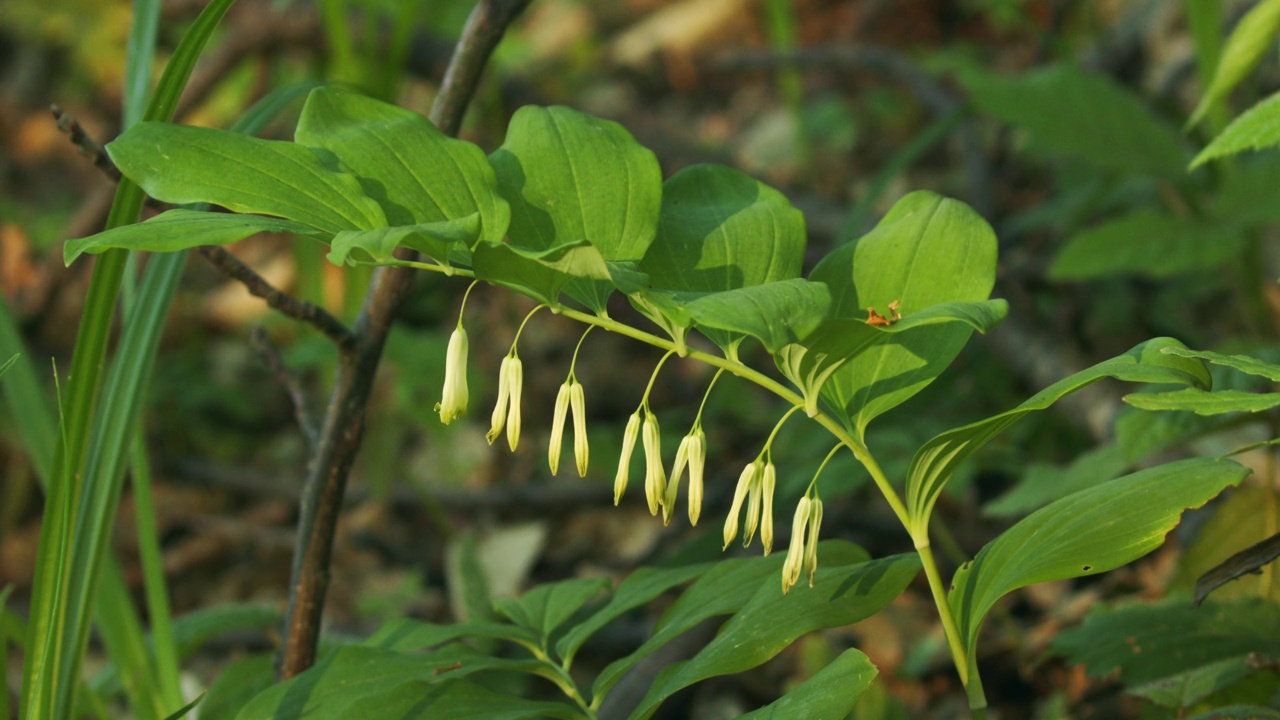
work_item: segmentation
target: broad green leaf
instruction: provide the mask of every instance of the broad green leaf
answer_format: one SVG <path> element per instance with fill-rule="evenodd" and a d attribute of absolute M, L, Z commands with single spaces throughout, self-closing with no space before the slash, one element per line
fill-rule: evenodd
<path fill-rule="evenodd" d="M 994 284 L 997 247 L 995 235 L 988 224 L 965 204 L 923 191 L 904 196 L 871 233 L 829 255 L 812 272 L 809 279 L 826 283 L 831 291 L 833 317 L 865 319 L 869 307 L 888 318 L 890 303 L 898 302 L 904 319 L 940 303 L 986 301 Z M 945 370 L 971 336 L 973 328 L 964 323 L 913 327 L 895 333 L 892 338 L 846 362 L 822 385 L 822 395 L 859 435 L 871 420 L 915 395 Z"/>
<path fill-rule="evenodd" d="M 1119 477 L 1129 466 L 1129 460 L 1123 448 L 1117 444 L 1110 444 L 1097 447 L 1079 456 L 1064 468 L 1040 463 L 1031 464 L 1018 484 L 983 507 L 983 513 L 989 517 L 1006 518 L 1018 517 L 1056 500 L 1095 484 Z"/>
<path fill-rule="evenodd" d="M 793 689 L 776 701 L 760 709 L 741 716 L 738 720 L 792 720 L 799 717 L 808 720 L 843 720 L 848 717 L 877 674 L 877 670 L 864 653 L 854 649 L 848 649 L 816 674 Z"/>
<path fill-rule="evenodd" d="M 1164 707 L 1177 708 L 1189 707 L 1257 672 L 1259 668 L 1248 656 L 1228 659 L 1206 665 L 1147 683 L 1127 686 L 1128 693 L 1145 698 Z"/>
<path fill-rule="evenodd" d="M 406 243 L 445 265 L 454 246 L 470 247 L 480 240 L 501 241 L 509 225 L 510 207 L 498 193 L 496 177 L 483 151 L 473 144 L 445 136 L 428 119 L 415 112 L 365 96 L 332 88 L 319 88 L 311 92 L 299 119 L 294 141 L 337 160 L 330 167 L 356 175 L 364 194 L 378 202 L 390 226 L 449 227 L 450 231 L 443 234 L 419 231 L 438 242 Z M 451 223 L 475 216 L 474 224 L 465 225 L 470 235 L 460 234 L 465 226 Z M 416 235 L 405 234 L 393 239 L 412 240 Z M 383 244 L 395 236 L 383 236 Z"/>
<path fill-rule="evenodd" d="M 623 614 L 648 602 L 674 587 L 696 579 L 712 567 L 711 563 L 698 564 L 671 568 L 641 567 L 632 572 L 617 588 L 608 602 L 566 633 L 556 644 L 557 654 L 567 663 L 571 663 L 573 657 L 584 642 L 597 631 Z"/>
<path fill-rule="evenodd" d="M 1247 241 L 1247 236 L 1229 223 L 1199 221 L 1176 217 L 1160 209 L 1146 207 L 1081 231 L 1070 237 L 1055 259 L 1048 273 L 1050 278 L 1061 280 L 1078 280 L 1119 275 L 1129 275 L 1162 278 L 1184 273 L 1211 271 L 1239 255 Z"/>
<path fill-rule="evenodd" d="M 437 222 L 362 230 L 343 231 L 333 237 L 328 258 L 331 263 L 339 265 L 356 260 L 352 253 L 357 252 L 378 263 L 392 258 L 395 249 L 402 246 L 413 249 L 434 259 L 446 268 L 450 267 L 449 260 L 450 254 L 470 244 L 480 230 L 480 217 L 477 212 L 464 217 Z"/>
<path fill-rule="evenodd" d="M 1210 108 L 1223 100 L 1256 65 L 1268 47 L 1274 44 L 1277 33 L 1280 29 L 1280 0 L 1260 0 L 1240 20 L 1227 40 L 1211 83 L 1187 123 L 1189 127 L 1197 125 Z"/>
<path fill-rule="evenodd" d="M 606 261 L 641 261 L 655 236 L 661 200 L 661 172 L 654 154 L 636 142 L 623 126 L 567 108 L 524 106 L 513 115 L 504 144 L 490 156 L 502 195 L 511 205 L 510 237 L 514 243 L 537 251 L 587 240 Z M 603 280 L 578 278 L 569 283 L 568 294 L 595 312 L 602 313 L 614 286 Z"/>
<path fill-rule="evenodd" d="M 644 285 L 646 278 L 630 262 L 608 262 L 595 246 L 583 240 L 540 250 L 511 243 L 496 243 L 482 242 L 475 247 L 471 260 L 477 278 L 515 290 L 557 309 L 561 308 L 560 295 L 574 279 L 597 281 L 621 288 L 635 290 Z"/>
<path fill-rule="evenodd" d="M 1280 221 L 1280 185 L 1273 180 L 1280 175 L 1280 152 L 1269 152 L 1235 159 L 1231 173 L 1225 174 L 1214 194 L 1211 205 L 1206 208 L 1207 214 L 1221 222 L 1232 223 L 1242 226 L 1255 226 Z"/>
<path fill-rule="evenodd" d="M 365 645 L 401 652 L 409 652 L 443 645 L 461 638 L 473 637 L 506 640 L 532 648 L 537 646 L 538 638 L 532 630 L 507 623 L 481 620 L 447 624 L 439 624 L 401 617 L 387 622 L 376 632 L 364 641 Z"/>
<path fill-rule="evenodd" d="M 656 650 L 706 619 L 737 612 L 765 585 L 779 587 L 778 575 L 784 558 L 779 553 L 769 557 L 735 558 L 719 561 L 687 589 L 680 596 L 660 617 L 649 640 L 631 654 L 608 665 L 596 679 L 592 689 L 593 698 L 601 698 L 638 662 Z M 832 567 L 866 562 L 870 556 L 861 548 L 845 541 L 822 541 L 817 552 L 824 566 Z"/>
<path fill-rule="evenodd" d="M 1178 180 L 1184 175 L 1187 153 L 1176 128 L 1154 115 L 1135 94 L 1108 78 L 1069 64 L 1057 64 L 1014 77 L 978 72 L 965 73 L 961 79 L 979 111 L 1028 131 L 1041 145 L 1106 168 L 1128 173 L 1138 172 Z"/>
<path fill-rule="evenodd" d="M 382 720 L 386 718 L 431 717 L 477 720 L 516 720 L 549 718 L 580 718 L 568 705 L 509 697 L 459 678 L 483 670 L 523 667 L 528 664 L 487 658 L 458 644 L 425 655 L 399 653 L 365 646 L 346 646 L 322 657 L 311 669 L 258 695 L 238 714 L 238 720 L 276 720 L 283 717 L 310 720 Z"/>
<path fill-rule="evenodd" d="M 972 664 L 983 619 L 999 599 L 1006 594 L 1027 585 L 1106 572 L 1134 560 L 1161 546 L 1167 533 L 1179 524 L 1183 511 L 1201 506 L 1228 487 L 1236 485 L 1250 472 L 1241 465 L 1224 459 L 1197 458 L 1154 467 L 1094 486 L 1057 501 L 1033 513 L 986 545 L 970 563 L 966 563 L 955 575 L 949 599 Z"/>
<path fill-rule="evenodd" d="M 820 565 L 813 588 L 801 587 L 786 595 L 776 578 L 762 584 L 745 606 L 724 624 L 715 638 L 692 659 L 668 666 L 658 676 L 629 720 L 643 720 L 651 716 L 662 702 L 679 690 L 710 677 L 740 672 L 756 667 L 775 656 L 803 634 L 820 629 L 845 626 L 875 614 L 899 596 L 920 570 L 919 558 L 914 553 L 841 566 Z"/>
<path fill-rule="evenodd" d="M 121 172 L 157 200 L 178 204 L 209 202 L 237 212 L 271 215 L 297 221 L 328 233 L 382 227 L 388 224 L 377 202 L 365 196 L 358 180 L 354 176 L 328 169 L 314 151 L 291 142 L 263 140 L 228 131 L 163 123 L 145 122 L 132 127 L 105 148 Z"/>
<path fill-rule="evenodd" d="M 1233 705 L 1188 717 L 1187 720 L 1280 720 L 1280 711 L 1273 708 L 1248 705 Z"/>
<path fill-rule="evenodd" d="M 217 676 L 209 686 L 200 707 L 199 720 L 233 720 L 244 706 L 255 696 L 269 688 L 274 682 L 273 655 L 264 653 L 238 658 L 221 667 Z"/>
<path fill-rule="evenodd" d="M 174 209 L 160 214 L 144 222 L 123 226 L 83 238 L 68 240 L 64 246 L 64 260 L 68 265 L 83 253 L 97 254 L 112 248 L 121 248 L 151 252 L 169 252 L 207 245 L 221 245 L 238 241 L 260 232 L 287 233 L 315 236 L 325 235 L 313 227 L 296 222 L 271 217 Z"/>
<path fill-rule="evenodd" d="M 1161 351 L 1167 354 L 1190 358 L 1196 358 L 1208 361 L 1213 364 L 1231 368 L 1247 374 L 1263 377 L 1274 382 L 1280 382 L 1280 365 L 1269 363 L 1247 355 L 1230 355 L 1209 351 L 1197 351 L 1188 349 L 1184 347 L 1171 346 Z"/>
<path fill-rule="evenodd" d="M 770 353 L 777 353 L 783 345 L 796 342 L 813 331 L 827 314 L 830 305 L 829 292 L 824 284 L 801 279 L 792 279 L 702 295 L 688 304 L 687 311 L 699 328 L 721 330 L 727 333 L 708 333 L 714 341 L 718 335 L 726 336 L 729 343 L 736 345 L 735 336 L 749 336 L 758 339 Z M 733 355 L 728 346 L 722 346 L 726 353 Z"/>
<path fill-rule="evenodd" d="M 918 540 L 927 538 L 928 522 L 933 506 L 945 485 L 960 464 L 997 435 L 1029 413 L 1045 409 L 1062 397 L 1106 377 L 1137 383 L 1168 383 L 1208 389 L 1211 381 L 1207 371 L 1198 360 L 1162 353 L 1163 348 L 1184 346 L 1173 338 L 1157 338 L 1136 346 L 1128 352 L 1062 379 L 1010 410 L 978 422 L 942 433 L 924 444 L 913 456 L 908 472 L 906 496 L 912 536 Z"/>
<path fill-rule="evenodd" d="M 541 584 L 526 592 L 516 599 L 502 600 L 495 604 L 495 608 L 518 625 L 533 631 L 539 639 L 540 646 L 544 649 L 550 648 L 550 640 L 553 633 L 588 602 L 593 599 L 610 585 L 606 578 L 578 578 L 554 583 Z"/>
<path fill-rule="evenodd" d="M 1256 653 L 1262 657 L 1280 658 L 1280 609 L 1272 601 L 1257 597 L 1244 597 L 1229 601 L 1210 601 L 1196 608 L 1184 595 L 1155 603 L 1131 603 L 1113 607 L 1098 605 L 1088 615 L 1082 625 L 1062 631 L 1051 641 L 1050 652 L 1076 664 L 1084 664 L 1089 677 L 1117 675 L 1126 686 L 1138 686 L 1174 677 L 1191 670 Z"/>
<path fill-rule="evenodd" d="M 1260 412 L 1280 406 L 1280 393 L 1253 393 L 1236 390 L 1223 390 L 1210 392 L 1192 388 L 1166 392 L 1149 392 L 1129 394 L 1123 398 L 1126 403 L 1142 410 L 1159 411 L 1189 410 L 1204 416 L 1215 415 L 1232 412 Z"/>
<path fill-rule="evenodd" d="M 1007 314 L 1007 302 L 1001 299 L 976 302 L 952 302 L 931 306 L 887 326 L 870 326 L 865 319 L 832 317 L 825 320 L 799 343 L 787 345 L 772 351 L 779 370 L 801 390 L 809 417 L 816 416 L 821 388 L 834 372 L 850 360 L 873 346 L 890 341 L 895 334 L 919 327 L 951 323 L 962 323 L 983 333 L 999 324 Z"/>
<path fill-rule="evenodd" d="M 1280 93 L 1276 93 L 1243 113 L 1235 120 L 1193 159 L 1189 169 L 1193 169 L 1207 161 L 1221 157 L 1236 154 L 1246 150 L 1258 150 L 1280 145 Z"/>

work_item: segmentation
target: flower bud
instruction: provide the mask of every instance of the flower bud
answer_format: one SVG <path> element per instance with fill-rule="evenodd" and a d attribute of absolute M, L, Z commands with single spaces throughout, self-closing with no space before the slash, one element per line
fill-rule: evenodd
<path fill-rule="evenodd" d="M 571 395 L 570 382 L 566 381 L 560 388 L 555 403 L 548 455 L 550 471 L 553 475 L 557 474 L 562 445 L 562 438 Z"/>
<path fill-rule="evenodd" d="M 447 349 L 445 375 L 441 402 L 436 404 L 435 410 L 439 413 L 442 423 L 448 424 L 465 414 L 468 400 L 468 392 L 466 372 L 468 341 L 465 329 L 460 324 L 451 334 Z"/>
<path fill-rule="evenodd" d="M 817 564 L 817 547 L 820 527 L 823 515 L 823 505 L 821 500 L 815 496 L 811 504 L 808 534 L 804 555 L 804 567 L 808 574 L 809 586 L 813 587 Z"/>
<path fill-rule="evenodd" d="M 688 511 L 691 525 L 696 526 L 700 514 L 704 491 L 704 473 L 706 449 L 706 436 L 700 425 L 694 432 L 694 439 L 690 446 L 688 459 L 690 476 L 688 495 Z"/>
<path fill-rule="evenodd" d="M 661 458 L 660 437 L 660 430 L 657 417 L 646 409 L 642 430 L 642 437 L 645 454 L 646 468 L 646 478 L 645 482 L 646 498 L 651 515 L 656 515 L 662 502 L 666 484 L 666 477 Z"/>
<path fill-rule="evenodd" d="M 630 416 L 624 434 L 618 469 L 615 479 L 614 488 L 614 498 L 615 506 L 618 505 L 627 485 L 629 478 L 630 461 L 641 426 L 641 418 L 639 410 Z"/>
<path fill-rule="evenodd" d="M 491 428 L 486 434 L 486 439 L 491 446 L 503 429 L 507 420 L 511 386 L 511 362 L 514 358 L 509 355 L 503 358 L 500 367 L 498 385 L 498 397 L 491 418 Z"/>
<path fill-rule="evenodd" d="M 782 572 L 782 587 L 784 594 L 788 593 L 790 588 L 795 585 L 801 574 L 806 546 L 804 535 L 806 526 L 810 518 L 811 499 L 806 494 L 798 503 L 793 519 L 793 524 L 789 546 Z"/>
<path fill-rule="evenodd" d="M 507 418 L 507 438 L 510 449 L 514 452 L 518 445 L 521 428 L 521 403 L 523 374 L 522 361 L 516 356 L 511 356 L 509 383 L 509 402 Z"/>
<path fill-rule="evenodd" d="M 674 512 L 675 505 L 678 498 L 678 486 L 688 461 L 693 437 L 692 433 L 683 438 L 678 448 L 677 453 L 667 485 L 663 502 L 663 519 L 664 525 L 669 524 L 670 519 Z"/>
<path fill-rule="evenodd" d="M 776 470 L 773 462 L 768 462 L 765 466 L 761 482 L 762 512 L 760 529 L 764 555 L 768 555 L 771 551 L 774 537 L 773 516 L 773 501 L 776 484 Z"/>
<path fill-rule="evenodd" d="M 747 465 L 740 475 L 733 499 L 724 528 L 724 549 L 726 549 L 736 536 L 738 527 L 741 508 L 761 469 L 761 464 L 758 460 Z"/>
<path fill-rule="evenodd" d="M 574 448 L 577 470 L 580 477 L 585 477 L 587 473 L 589 460 L 589 448 L 586 428 L 584 387 L 576 378 L 572 380 L 570 388 L 570 406 L 573 418 L 575 443 Z"/>

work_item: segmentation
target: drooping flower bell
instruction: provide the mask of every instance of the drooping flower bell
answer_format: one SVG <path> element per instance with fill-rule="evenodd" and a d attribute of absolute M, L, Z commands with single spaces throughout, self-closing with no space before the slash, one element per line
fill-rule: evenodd
<path fill-rule="evenodd" d="M 793 519 L 792 533 L 782 573 L 782 588 L 785 595 L 799 580 L 802 570 L 808 573 L 809 586 L 813 587 L 817 566 L 817 545 L 823 512 L 823 504 L 815 491 L 813 499 L 806 494 L 799 502 Z"/>
<path fill-rule="evenodd" d="M 435 405 L 435 411 L 439 413 L 442 423 L 448 424 L 465 414 L 468 401 L 468 390 L 466 374 L 468 347 L 467 333 L 460 322 L 451 335 L 447 348 L 444 384 L 441 401 Z"/>
<path fill-rule="evenodd" d="M 659 508 L 663 503 L 666 486 L 666 476 L 661 457 L 661 451 L 660 428 L 656 416 L 646 408 L 642 429 L 642 440 L 645 454 L 646 470 L 645 489 L 648 506 L 651 515 L 657 515 Z"/>
<path fill-rule="evenodd" d="M 690 478 L 688 494 L 689 517 L 692 525 L 696 525 L 700 512 L 703 493 L 703 482 L 706 440 L 705 434 L 700 425 L 696 425 L 683 439 L 678 449 L 671 473 L 667 484 L 663 502 L 663 524 L 669 524 L 678 498 L 678 486 L 687 466 Z"/>
<path fill-rule="evenodd" d="M 619 463 L 614 485 L 614 505 L 618 505 L 629 481 L 630 462 L 641 427 L 641 415 L 639 409 L 629 417 L 624 434 Z"/>
<path fill-rule="evenodd" d="M 509 446 L 512 451 L 517 449 L 521 426 L 521 412 L 520 407 L 523 375 L 522 362 L 517 355 L 510 354 L 502 360 L 499 375 L 499 393 L 491 419 L 491 427 L 486 436 L 489 444 L 493 444 L 505 427 Z"/>
<path fill-rule="evenodd" d="M 548 457 L 552 475 L 557 474 L 562 446 L 562 439 L 567 416 L 572 410 L 575 440 L 574 447 L 576 464 L 580 477 L 585 477 L 588 468 L 589 450 L 585 424 L 585 396 L 583 387 L 572 374 L 559 390 L 554 410 Z"/>

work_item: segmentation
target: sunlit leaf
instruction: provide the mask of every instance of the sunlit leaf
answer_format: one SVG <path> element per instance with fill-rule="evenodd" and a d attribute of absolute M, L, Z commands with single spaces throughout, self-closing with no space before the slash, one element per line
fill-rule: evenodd
<path fill-rule="evenodd" d="M 1268 47 L 1274 44 L 1277 33 L 1280 28 L 1280 0 L 1261 0 L 1248 11 L 1239 21 L 1226 42 L 1212 80 L 1188 122 L 1188 126 L 1194 126 L 1203 118 L 1210 108 L 1224 99 L 1257 64 Z"/>
<path fill-rule="evenodd" d="M 119 227 L 84 238 L 69 240 L 64 244 L 64 260 L 68 265 L 83 253 L 97 254 L 113 247 L 154 252 L 169 252 L 207 245 L 220 245 L 235 242 L 260 232 L 287 233 L 315 236 L 325 236 L 322 232 L 302 223 L 265 216 L 191 211 L 181 208 L 164 212 L 144 222 Z"/>
<path fill-rule="evenodd" d="M 177 204 L 212 203 L 240 213 L 273 215 L 297 221 L 328 233 L 377 228 L 388 224 L 379 204 L 365 195 L 356 177 L 327 168 L 314 151 L 291 142 L 263 140 L 228 131 L 145 121 L 131 128 L 105 147 L 120 171 L 156 199 Z"/>
<path fill-rule="evenodd" d="M 1193 388 L 1188 388 L 1180 390 L 1165 392 L 1149 392 L 1129 394 L 1123 398 L 1125 402 L 1139 409 L 1155 411 L 1168 411 L 1183 410 L 1192 411 L 1199 415 L 1215 415 L 1232 412 L 1260 412 L 1280 406 L 1280 393 L 1253 393 L 1236 390 L 1223 390 L 1210 392 Z"/>
<path fill-rule="evenodd" d="M 1212 159 L 1239 153 L 1246 150 L 1259 150 L 1280 145 L 1280 93 L 1276 93 L 1260 102 L 1240 115 L 1234 121 L 1194 158 L 1190 166 L 1191 170 Z"/>
<path fill-rule="evenodd" d="M 727 331 L 730 337 L 744 335 L 756 338 L 772 353 L 776 352 L 785 344 L 797 341 L 814 330 L 827 314 L 830 304 L 828 288 L 823 284 L 800 279 L 793 279 L 703 295 L 687 304 L 687 311 L 698 327 Z"/>
<path fill-rule="evenodd" d="M 344 231 L 336 234 L 331 241 L 330 262 L 339 265 L 359 259 L 384 261 L 393 257 L 393 251 L 399 247 L 407 247 L 422 253 L 448 267 L 450 255 L 469 245 L 480 231 L 480 217 L 478 212 L 461 218 L 437 222 L 362 230 Z"/>

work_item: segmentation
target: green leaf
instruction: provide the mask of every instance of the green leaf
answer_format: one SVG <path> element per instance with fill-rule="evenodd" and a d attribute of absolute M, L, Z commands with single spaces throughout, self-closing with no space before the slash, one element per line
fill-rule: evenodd
<path fill-rule="evenodd" d="M 421 241 L 410 246 L 447 266 L 448 254 L 456 246 L 470 247 L 480 240 L 501 242 L 510 221 L 510 207 L 498 193 L 496 177 L 483 151 L 474 144 L 445 136 L 428 119 L 415 112 L 365 96 L 332 88 L 319 88 L 311 92 L 301 114 L 295 135 L 296 143 L 321 151 L 322 157 L 330 158 L 330 168 L 355 174 L 364 194 L 378 202 L 391 226 L 413 226 L 418 234 L 406 234 L 394 239 Z M 422 228 L 449 227 L 443 234 Z M 470 225 L 455 224 L 475 216 Z M 421 242 L 424 235 L 439 242 Z M 395 236 L 383 236 L 384 245 Z"/>
<path fill-rule="evenodd" d="M 800 343 L 786 345 L 773 352 L 776 364 L 783 374 L 801 389 L 810 418 L 816 415 L 821 388 L 834 372 L 850 360 L 872 347 L 891 340 L 895 334 L 919 327 L 951 323 L 961 323 L 984 333 L 999 324 L 1007 314 L 1007 302 L 1001 299 L 976 302 L 953 302 L 934 305 L 888 326 L 870 326 L 865 319 L 845 318 L 827 318 L 812 332 L 804 336 Z"/>
<path fill-rule="evenodd" d="M 244 706 L 254 697 L 274 684 L 273 654 L 256 654 L 236 659 L 223 666 L 207 691 L 199 713 L 200 720 L 233 720 Z"/>
<path fill-rule="evenodd" d="M 567 108 L 524 106 L 514 114 L 504 144 L 490 156 L 502 196 L 511 204 L 510 236 L 513 243 L 540 251 L 585 240 L 595 247 L 606 261 L 641 261 L 655 235 L 661 200 L 661 172 L 654 154 L 636 142 L 623 126 Z M 614 286 L 603 280 L 577 278 L 569 284 L 569 295 L 597 313 L 602 313 Z"/>
<path fill-rule="evenodd" d="M 529 647 L 537 647 L 537 636 L 530 629 L 501 622 L 481 620 L 447 624 L 430 623 L 410 618 L 397 618 L 387 622 L 362 644 L 400 652 L 409 652 L 442 645 L 462 638 L 473 637 L 507 640 Z"/>
<path fill-rule="evenodd" d="M 848 649 L 816 674 L 774 702 L 760 709 L 741 716 L 738 720 L 791 720 L 797 718 L 808 720 L 843 720 L 848 717 L 877 674 L 877 669 L 863 653 L 855 649 Z"/>
<path fill-rule="evenodd" d="M 238 241 L 260 232 L 287 233 L 316 236 L 324 234 L 310 226 L 283 219 L 259 216 L 174 209 L 160 214 L 145 222 L 122 226 L 83 238 L 68 240 L 64 246 L 64 259 L 67 266 L 83 253 L 97 254 L 112 248 L 120 248 L 153 252 L 169 252 L 207 245 L 221 245 Z"/>
<path fill-rule="evenodd" d="M 1232 705 L 1192 716 L 1186 720 L 1280 720 L 1280 711 L 1272 708 L 1248 705 Z"/>
<path fill-rule="evenodd" d="M 965 204 L 924 191 L 909 194 L 899 201 L 872 232 L 830 254 L 812 272 L 809 279 L 826 283 L 831 291 L 833 317 L 866 319 L 867 308 L 875 308 L 882 316 L 890 317 L 889 303 L 898 302 L 904 318 L 942 303 L 986 301 L 994 284 L 997 247 L 995 235 L 988 224 Z M 871 420 L 914 396 L 945 370 L 971 336 L 973 328 L 959 323 L 908 328 L 895 333 L 892 339 L 865 351 L 836 370 L 822 387 L 822 394 L 852 429 L 861 434 Z M 987 324 L 988 316 L 978 322 Z"/>
<path fill-rule="evenodd" d="M 158 200 L 178 204 L 209 202 L 237 212 L 272 215 L 294 220 L 328 233 L 382 227 L 388 224 L 379 204 L 365 196 L 356 177 L 328 169 L 311 149 L 289 142 L 263 140 L 228 131 L 163 123 L 146 122 L 133 126 L 105 148 L 122 173 Z"/>
<path fill-rule="evenodd" d="M 1039 144 L 1103 167 L 1126 173 L 1138 172 L 1177 180 L 1183 177 L 1187 154 L 1176 128 L 1154 115 L 1135 94 L 1110 79 L 1069 64 L 1056 64 L 1015 77 L 979 72 L 965 73 L 961 79 L 979 111 L 1028 131 Z"/>
<path fill-rule="evenodd" d="M 688 303 L 687 311 L 698 327 L 726 331 L 722 333 L 709 333 L 708 337 L 732 344 L 721 346 L 729 355 L 742 335 L 757 338 L 771 354 L 778 352 L 783 345 L 796 342 L 813 331 L 828 313 L 830 302 L 829 291 L 824 284 L 801 279 L 793 279 L 703 295 Z"/>
<path fill-rule="evenodd" d="M 511 243 L 496 243 L 482 242 L 475 247 L 471 260 L 477 278 L 515 290 L 557 309 L 561 307 L 560 296 L 567 286 L 576 279 L 605 282 L 614 287 L 635 289 L 645 283 L 646 277 L 637 271 L 632 263 L 607 261 L 595 246 L 584 240 L 539 250 Z"/>
<path fill-rule="evenodd" d="M 578 578 L 554 583 L 542 584 L 522 594 L 519 598 L 499 601 L 495 605 L 497 611 L 506 616 L 518 625 L 534 632 L 539 639 L 540 646 L 545 649 L 549 647 L 552 634 L 588 602 L 597 596 L 610 585 L 606 578 Z"/>
<path fill-rule="evenodd" d="M 201 694 L 179 709 L 165 717 L 164 720 L 179 720 L 183 718 L 200 704 L 204 697 L 204 693 Z"/>
<path fill-rule="evenodd" d="M 1249 657 L 1237 657 L 1213 663 L 1141 685 L 1131 685 L 1127 689 L 1130 694 L 1140 696 L 1164 707 L 1177 708 L 1189 707 L 1255 673 L 1259 670 Z"/>
<path fill-rule="evenodd" d="M 711 562 L 671 568 L 640 567 L 633 572 L 617 587 L 609 602 L 571 629 L 557 642 L 556 649 L 559 656 L 568 664 L 583 643 L 598 630 L 627 612 L 651 601 L 658 596 L 676 586 L 696 579 L 712 567 Z"/>
<path fill-rule="evenodd" d="M 1211 107 L 1223 100 L 1256 65 L 1269 45 L 1273 44 L 1277 32 L 1280 28 L 1280 0 L 1261 0 L 1242 17 L 1228 38 L 1212 80 L 1203 97 L 1188 121 L 1188 128 L 1198 124 Z"/>
<path fill-rule="evenodd" d="M 1088 615 L 1083 624 L 1060 632 L 1050 643 L 1050 652 L 1075 664 L 1085 664 L 1088 676 L 1099 677 L 1118 674 L 1121 682 L 1130 687 L 1153 683 L 1177 676 L 1187 671 L 1254 654 L 1271 658 L 1280 658 L 1280 609 L 1272 601 L 1259 597 L 1246 597 L 1228 601 L 1211 601 L 1195 608 L 1184 595 L 1155 603 L 1131 603 L 1113 607 L 1098 604 Z"/>
<path fill-rule="evenodd" d="M 779 553 L 770 557 L 734 558 L 718 561 L 683 593 L 660 617 L 649 640 L 631 654 L 608 665 L 596 679 L 592 690 L 593 698 L 601 698 L 638 662 L 656 650 L 706 619 L 736 612 L 749 601 L 763 584 L 779 585 L 777 573 L 781 570 L 783 558 Z M 845 541 L 824 541 L 819 544 L 819 556 L 825 565 L 832 566 L 865 562 L 869 557 L 865 550 Z"/>
<path fill-rule="evenodd" d="M 659 290 L 700 293 L 722 292 L 800 277 L 806 242 L 805 217 L 779 191 L 731 167 L 703 164 L 685 168 L 664 182 L 657 236 L 640 265 L 650 276 L 652 286 Z M 708 328 L 708 338 L 725 349 L 735 343 L 735 335 Z M 642 312 L 659 312 L 661 308 L 639 306 Z M 666 322 L 677 322 L 679 318 L 667 317 Z M 663 326 L 660 318 L 651 318 Z"/>
<path fill-rule="evenodd" d="M 278 718 L 306 718 L 310 720 L 375 720 L 404 717 L 432 717 L 483 720 L 520 720 L 550 717 L 572 719 L 580 717 L 567 705 L 505 696 L 459 678 L 484 669 L 525 666 L 529 664 L 484 657 L 458 644 L 426 655 L 400 653 L 364 646 L 345 646 L 321 658 L 312 668 L 257 695 L 240 713 L 237 720 L 274 720 Z"/>
<path fill-rule="evenodd" d="M 1200 507 L 1227 487 L 1237 485 L 1250 471 L 1227 459 L 1196 458 L 1147 469 L 1078 492 L 1036 511 L 986 545 L 971 563 L 966 563 L 955 575 L 949 599 L 972 664 L 974 660 L 978 633 L 988 612 L 1002 596 L 1026 585 L 1101 573 L 1124 565 L 1159 547 L 1187 509 Z"/>
<path fill-rule="evenodd" d="M 989 517 L 1004 518 L 1018 517 L 1058 499 L 1098 483 L 1119 477 L 1129 466 L 1129 460 L 1123 448 L 1116 443 L 1097 447 L 1079 456 L 1068 465 L 1062 468 L 1042 463 L 1031 464 L 1017 485 L 983 507 L 983 513 Z"/>
<path fill-rule="evenodd" d="M 1192 388 L 1177 391 L 1138 393 L 1126 395 L 1123 400 L 1134 407 L 1144 410 L 1155 411 L 1189 410 L 1203 416 L 1215 415 L 1232 412 L 1260 412 L 1280 406 L 1280 393 L 1253 393 L 1236 390 L 1223 390 L 1211 392 Z"/>
<path fill-rule="evenodd" d="M 1238 116 L 1235 120 L 1193 159 L 1188 169 L 1193 169 L 1210 160 L 1239 153 L 1246 150 L 1259 150 L 1280 145 L 1280 93 L 1276 93 Z"/>
<path fill-rule="evenodd" d="M 1247 241 L 1247 236 L 1229 223 L 1199 221 L 1176 217 L 1160 209 L 1146 207 L 1081 231 L 1070 237 L 1055 259 L 1048 272 L 1050 279 L 1078 280 L 1119 275 L 1128 275 L 1163 278 L 1183 273 L 1210 271 L 1239 256 Z"/>
<path fill-rule="evenodd" d="M 800 587 L 790 594 L 784 594 L 776 576 L 763 583 L 745 606 L 724 624 L 715 638 L 692 659 L 670 665 L 659 674 L 630 720 L 643 720 L 650 717 L 663 701 L 679 690 L 710 677 L 740 672 L 756 667 L 775 656 L 803 634 L 820 629 L 845 626 L 875 614 L 900 595 L 920 569 L 919 558 L 912 553 L 843 566 L 820 566 L 813 587 Z"/>
<path fill-rule="evenodd" d="M 1263 377 L 1274 382 L 1280 382 L 1280 365 L 1265 362 L 1247 355 L 1230 355 L 1209 351 L 1197 351 L 1177 346 L 1170 346 L 1161 351 L 1166 354 L 1189 358 L 1195 358 L 1208 361 L 1213 364 L 1231 368 L 1247 374 Z"/>
<path fill-rule="evenodd" d="M 1045 409 L 1062 397 L 1106 377 L 1137 383 L 1173 383 L 1208 389 L 1211 381 L 1207 371 L 1198 360 L 1177 357 L 1160 351 L 1167 347 L 1184 347 L 1173 338 L 1157 338 L 1136 346 L 1128 352 L 1058 381 L 1013 409 L 978 422 L 942 433 L 925 443 L 913 456 L 908 472 L 907 487 L 907 505 L 911 523 L 909 530 L 914 538 L 926 540 L 929 516 L 942 489 L 961 463 L 1001 432 L 1029 413 Z"/>
<path fill-rule="evenodd" d="M 377 263 L 392 258 L 394 250 L 399 247 L 408 247 L 424 254 L 448 268 L 450 254 L 468 245 L 478 234 L 481 226 L 479 213 L 475 213 L 461 218 L 437 222 L 362 230 L 343 231 L 334 236 L 328 258 L 331 263 L 339 265 L 357 260 L 352 255 L 355 250 Z"/>

